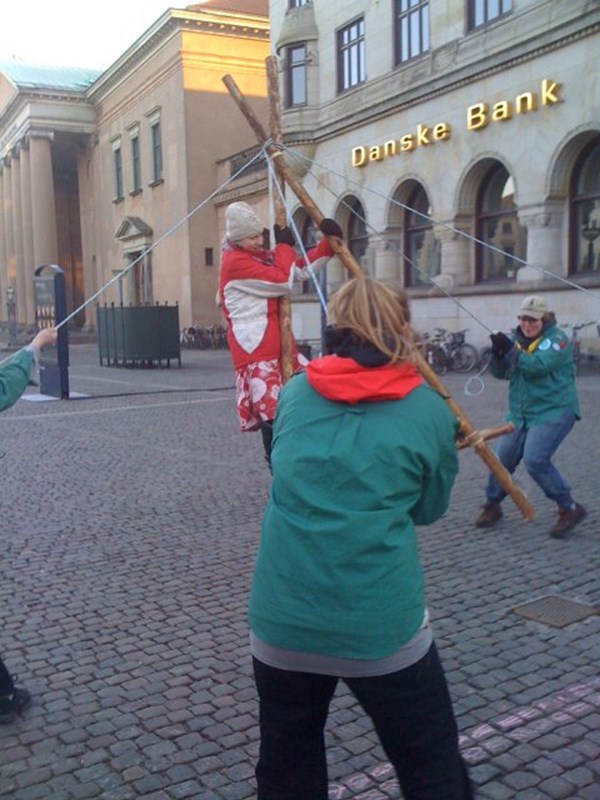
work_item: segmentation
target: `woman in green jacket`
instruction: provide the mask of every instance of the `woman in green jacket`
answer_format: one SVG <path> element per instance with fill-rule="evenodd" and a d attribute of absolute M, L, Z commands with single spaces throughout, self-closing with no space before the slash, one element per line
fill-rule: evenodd
<path fill-rule="evenodd" d="M 557 504 L 558 518 L 548 533 L 555 538 L 563 538 L 586 514 L 585 509 L 573 500 L 570 487 L 552 462 L 552 457 L 575 423 L 580 417 L 571 344 L 566 334 L 557 326 L 555 316 L 541 296 L 531 296 L 522 301 L 518 328 L 509 336 L 503 333 L 492 334 L 492 356 L 491 369 L 496 378 L 509 380 L 509 410 L 505 418 L 515 425 L 515 431 L 500 438 L 496 450 L 497 457 L 509 472 L 513 473 L 522 459 L 529 474 L 547 496 Z M 500 505 L 506 494 L 494 476 L 490 475 L 486 490 L 486 502 L 475 523 L 477 527 L 490 527 L 503 517 Z"/>
<path fill-rule="evenodd" d="M 0 367 L 0 412 L 9 408 L 20 398 L 28 385 L 33 367 L 40 350 L 45 346 L 55 344 L 57 336 L 56 328 L 48 328 L 40 331 L 28 346 L 18 352 L 8 361 Z M 13 678 L 0 657 L 0 724 L 12 722 L 31 702 L 30 694 L 26 689 L 15 687 Z"/>
<path fill-rule="evenodd" d="M 379 282 L 361 278 L 348 281 L 331 300 L 330 314 L 335 326 L 328 331 L 329 355 L 311 362 L 306 372 L 293 377 L 281 392 L 274 429 L 272 486 L 264 518 L 249 607 L 253 661 L 260 703 L 261 746 L 257 768 L 258 800 L 327 800 L 327 771 L 323 735 L 329 704 L 338 681 L 342 677 L 372 720 L 388 757 L 395 768 L 406 800 L 466 800 L 473 796 L 459 750 L 457 728 L 445 680 L 428 621 L 415 525 L 432 523 L 446 511 L 457 468 L 456 422 L 442 399 L 423 382 L 410 358 L 410 339 L 405 298 Z"/>

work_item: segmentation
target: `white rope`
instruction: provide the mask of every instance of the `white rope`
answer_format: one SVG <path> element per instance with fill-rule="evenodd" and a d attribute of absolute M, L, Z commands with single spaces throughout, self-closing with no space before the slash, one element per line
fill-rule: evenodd
<path fill-rule="evenodd" d="M 281 186 L 279 182 L 276 178 L 275 171 L 272 162 L 266 149 L 264 151 L 268 166 L 270 176 L 273 184 L 276 188 L 278 192 L 286 211 L 286 216 L 302 255 L 307 269 L 315 287 L 323 312 L 327 313 L 327 304 L 322 292 L 322 290 L 308 257 L 302 238 L 288 206 Z"/>
<path fill-rule="evenodd" d="M 153 251 L 158 245 L 184 224 L 195 214 L 224 189 L 230 183 L 237 178 L 257 160 L 263 157 L 263 151 L 259 149 L 252 158 L 182 218 L 173 225 L 146 250 L 114 276 L 79 306 L 55 326 L 57 330 L 67 323 L 103 293 L 114 283 L 122 278 L 149 253 Z M 14 358 L 29 345 L 26 345 L 0 362 L 1 366 Z"/>
<path fill-rule="evenodd" d="M 303 159 L 311 165 L 315 165 L 321 169 L 325 170 L 348 183 L 363 191 L 369 192 L 401 208 L 417 215 L 433 224 L 444 228 L 492 251 L 509 258 L 523 266 L 531 267 L 549 277 L 600 300 L 599 294 L 575 283 L 571 280 L 544 268 L 526 261 L 472 235 L 448 223 L 437 220 L 430 216 L 384 194 L 368 186 L 359 183 L 321 164 L 317 161 L 309 158 L 299 151 L 293 151 L 280 143 L 276 143 L 284 150 L 297 158 Z M 388 241 L 381 233 L 376 232 L 378 236 Z"/>

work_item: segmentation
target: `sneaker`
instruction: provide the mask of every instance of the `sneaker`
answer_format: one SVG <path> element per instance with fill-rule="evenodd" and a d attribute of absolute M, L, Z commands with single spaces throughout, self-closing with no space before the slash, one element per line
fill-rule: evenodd
<path fill-rule="evenodd" d="M 550 529 L 549 534 L 554 538 L 562 538 L 581 520 L 586 516 L 587 512 L 582 506 L 576 503 L 574 509 L 558 509 L 558 519 L 554 526 Z"/>
<path fill-rule="evenodd" d="M 0 697 L 0 724 L 5 724 L 13 722 L 23 711 L 31 705 L 31 695 L 26 689 L 18 688 L 14 688 L 11 694 Z"/>
<path fill-rule="evenodd" d="M 475 522 L 475 527 L 480 528 L 490 527 L 493 525 L 503 517 L 503 513 L 499 504 L 487 501 L 483 506 L 483 510 Z"/>

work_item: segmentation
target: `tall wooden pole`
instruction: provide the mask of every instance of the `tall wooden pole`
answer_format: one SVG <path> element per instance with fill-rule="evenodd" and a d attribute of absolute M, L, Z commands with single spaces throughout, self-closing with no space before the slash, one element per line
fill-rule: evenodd
<path fill-rule="evenodd" d="M 416 347 L 412 354 L 419 370 L 425 379 L 444 399 L 459 421 L 459 430 L 464 441 L 472 447 L 496 478 L 504 490 L 511 498 L 525 519 L 529 521 L 535 518 L 535 511 L 524 493 L 513 481 L 511 476 L 487 444 L 482 433 L 478 431 L 455 401 L 443 383 Z M 262 125 L 240 91 L 232 77 L 228 75 L 223 77 L 223 82 L 268 154 L 272 156 L 277 172 L 295 194 L 317 226 L 323 219 L 322 213 L 286 163 L 283 153 L 274 143 L 269 141 Z M 336 237 L 328 237 L 333 250 L 353 277 L 362 277 L 364 273 L 343 241 Z"/>
<path fill-rule="evenodd" d="M 278 299 L 281 349 L 280 360 L 280 368 L 282 379 L 284 384 L 290 379 L 294 371 L 293 338 L 291 320 L 291 297 L 287 293 Z M 270 128 L 271 140 L 281 141 L 281 109 L 277 61 L 275 57 L 270 56 L 266 59 L 270 120 Z M 276 224 L 281 227 L 287 224 L 286 210 L 280 192 L 274 187 L 273 197 Z M 283 193 L 285 183 L 278 172 L 276 178 Z"/>

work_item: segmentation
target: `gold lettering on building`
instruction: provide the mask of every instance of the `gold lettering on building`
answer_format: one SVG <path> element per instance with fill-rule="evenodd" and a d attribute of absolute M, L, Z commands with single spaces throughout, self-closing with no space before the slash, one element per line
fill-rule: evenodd
<path fill-rule="evenodd" d="M 467 129 L 471 131 L 480 130 L 488 125 L 490 121 L 503 121 L 512 119 L 515 114 L 524 114 L 539 109 L 538 93 L 531 91 L 520 93 L 515 97 L 514 101 L 504 100 L 497 102 L 493 106 L 490 114 L 488 104 L 481 102 L 468 107 L 467 112 Z M 549 106 L 559 103 L 562 99 L 558 96 L 563 85 L 547 79 L 541 81 L 541 106 Z"/>
<path fill-rule="evenodd" d="M 368 146 L 360 145 L 356 146 L 352 149 L 351 158 L 352 166 L 361 167 L 373 162 L 380 161 L 386 158 L 413 151 L 419 147 L 428 147 L 436 142 L 449 140 L 451 132 L 449 123 L 438 123 L 430 127 L 422 123 L 417 126 L 416 133 L 410 133 L 404 134 L 397 139 L 391 139 L 380 145 L 372 145 Z"/>
<path fill-rule="evenodd" d="M 476 131 L 484 129 L 492 122 L 500 122 L 512 120 L 515 115 L 523 115 L 537 110 L 541 107 L 548 107 L 562 102 L 560 95 L 562 84 L 545 78 L 541 83 L 540 92 L 530 91 L 521 92 L 511 100 L 499 100 L 491 106 L 484 102 L 477 102 L 467 108 L 467 130 Z M 402 134 L 396 139 L 390 139 L 382 144 L 355 146 L 352 150 L 352 166 L 362 167 L 370 163 L 430 146 L 437 142 L 449 140 L 451 135 L 451 125 L 443 121 L 432 126 L 419 122 L 416 132 Z"/>
<path fill-rule="evenodd" d="M 562 84 L 545 79 L 542 82 L 542 105 L 553 105 L 561 101 L 558 96 L 558 92 L 562 89 Z"/>

